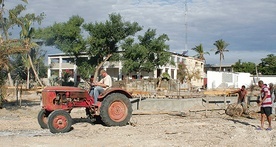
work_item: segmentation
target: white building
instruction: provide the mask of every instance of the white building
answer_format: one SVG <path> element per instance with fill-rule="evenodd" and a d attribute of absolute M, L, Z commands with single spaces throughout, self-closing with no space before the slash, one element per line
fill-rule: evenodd
<path fill-rule="evenodd" d="M 156 78 L 160 76 L 165 72 L 169 74 L 172 79 L 177 79 L 177 77 L 178 63 L 182 62 L 187 65 L 189 71 L 193 71 L 198 70 L 200 71 L 200 79 L 192 79 L 192 85 L 195 86 L 199 87 L 203 86 L 204 78 L 205 77 L 204 70 L 204 62 L 199 60 L 196 60 L 195 58 L 180 54 L 175 53 L 171 53 L 171 60 L 175 62 L 175 65 L 169 65 L 163 66 L 159 68 L 153 72 L 148 73 L 146 72 L 142 72 L 141 75 L 145 78 Z M 77 66 L 74 63 L 74 57 L 62 53 L 60 54 L 52 54 L 48 55 L 48 79 L 53 75 L 57 76 L 61 78 L 62 76 L 62 72 L 67 71 L 71 72 L 74 77 L 76 77 L 77 70 Z M 109 74 L 114 80 L 120 80 L 123 78 L 122 69 L 123 65 L 121 61 L 115 62 L 111 62 L 107 61 L 103 66 L 103 67 Z M 133 73 L 129 76 L 136 77 L 137 77 L 137 73 Z M 84 54 L 80 56 L 88 59 L 88 56 Z"/>
<path fill-rule="evenodd" d="M 207 71 L 207 89 L 218 89 L 237 88 L 241 88 L 242 85 L 244 85 L 247 87 L 249 87 L 251 85 L 257 85 L 258 81 L 261 80 L 266 84 L 267 84 L 271 83 L 275 85 L 276 83 L 276 76 L 274 75 L 259 75 L 258 77 L 256 76 L 250 75 L 250 73 L 234 72 L 225 72 L 211 71 Z"/>

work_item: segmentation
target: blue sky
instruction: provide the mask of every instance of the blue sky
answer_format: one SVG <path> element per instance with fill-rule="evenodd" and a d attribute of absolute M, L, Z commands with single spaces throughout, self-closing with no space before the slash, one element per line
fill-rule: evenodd
<path fill-rule="evenodd" d="M 182 53 L 185 49 L 186 40 L 185 35 L 187 35 L 187 46 L 189 57 L 196 54 L 190 49 L 197 45 L 202 44 L 205 51 L 210 52 L 210 55 L 206 55 L 206 64 L 219 64 L 219 55 L 215 55 L 213 51 L 209 51 L 216 47 L 212 44 L 217 40 L 222 39 L 231 44 L 226 48 L 230 51 L 225 53 L 225 59 L 222 63 L 226 65 L 235 63 L 240 59 L 244 62 L 249 62 L 260 63 L 262 58 L 269 54 L 275 54 L 276 50 L 276 0 L 187 0 L 187 12 L 185 9 L 185 0 L 101 0 L 97 1 L 79 0 L 49 0 L 45 1 L 29 0 L 27 7 L 29 13 L 34 13 L 38 14 L 43 12 L 47 15 L 43 22 L 42 26 L 47 26 L 51 25 L 55 22 L 65 22 L 73 15 L 78 15 L 84 18 L 86 22 L 98 22 L 107 20 L 110 13 L 120 13 L 125 21 L 136 21 L 142 26 L 144 31 L 149 28 L 156 29 L 159 35 L 164 33 L 168 35 L 171 40 L 167 42 L 170 46 L 170 51 L 180 53 Z M 5 7 L 12 7 L 15 2 L 7 1 Z M 49 54 L 57 52 L 57 50 L 47 48 Z M 187 24 L 187 30 L 186 32 L 185 23 Z"/>

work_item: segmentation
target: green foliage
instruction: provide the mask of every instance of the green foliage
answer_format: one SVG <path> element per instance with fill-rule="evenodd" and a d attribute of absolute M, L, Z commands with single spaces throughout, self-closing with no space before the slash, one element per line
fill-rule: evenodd
<path fill-rule="evenodd" d="M 228 52 L 230 51 L 226 49 L 229 44 L 230 43 L 225 42 L 225 41 L 221 39 L 214 42 L 216 43 L 212 44 L 216 46 L 216 48 L 215 55 L 219 54 L 220 56 L 220 67 L 219 71 L 221 71 L 221 61 L 224 60 L 224 52 Z"/>
<path fill-rule="evenodd" d="M 163 79 L 165 79 L 169 80 L 170 79 L 170 75 L 166 72 L 163 72 L 165 73 L 161 73 L 163 74 L 161 75 Z"/>
<path fill-rule="evenodd" d="M 134 35 L 143 28 L 139 26 L 137 22 L 129 23 L 131 22 L 124 22 L 121 16 L 121 15 L 113 13 L 109 15 L 109 20 L 103 22 L 89 23 L 84 25 L 83 28 L 89 33 L 88 42 L 89 46 L 90 47 L 86 48 L 86 52 L 92 57 L 90 58 L 95 58 L 96 62 L 96 65 L 98 65 L 103 61 L 106 56 L 110 54 L 112 55 L 118 52 L 119 47 L 119 43 L 128 37 Z"/>
<path fill-rule="evenodd" d="M 8 89 L 4 86 L 5 84 L 5 80 L 7 77 L 7 72 L 5 70 L 1 70 L 0 68 L 0 108 L 2 108 L 2 104 L 3 100 L 4 99 L 6 95 L 6 90 Z"/>
<path fill-rule="evenodd" d="M 5 70 L 0 70 L 0 89 L 5 83 L 5 79 L 7 78 L 7 74 Z"/>
<path fill-rule="evenodd" d="M 213 45 L 217 46 L 216 47 L 216 49 L 215 54 L 219 54 L 220 56 L 220 60 L 224 60 L 224 52 L 228 52 L 230 51 L 225 48 L 229 45 L 229 44 L 224 41 L 225 40 L 219 39 L 221 40 L 217 40 Z"/>
<path fill-rule="evenodd" d="M 276 56 L 273 55 L 275 54 L 268 54 L 266 58 L 262 58 L 261 61 L 261 62 L 258 66 L 258 70 L 261 74 L 266 75 L 276 75 Z"/>
<path fill-rule="evenodd" d="M 204 54 L 205 55 L 206 54 L 210 55 L 210 53 L 208 52 L 204 52 L 202 44 L 201 44 L 197 46 L 196 46 L 193 48 L 191 49 L 193 50 L 198 54 L 196 55 L 195 56 L 195 57 L 201 60 L 205 60 Z"/>
<path fill-rule="evenodd" d="M 26 45 L 26 40 L 23 39 L 25 38 L 17 39 L 9 39 L 9 35 L 11 35 L 12 34 L 8 31 L 11 29 L 15 26 L 20 26 L 22 29 L 21 33 L 23 33 L 24 31 L 25 36 L 26 36 L 30 38 L 32 37 L 30 36 L 34 29 L 30 26 L 35 22 L 36 22 L 40 23 L 43 18 L 44 18 L 44 14 L 42 13 L 36 17 L 34 13 L 30 14 L 28 13 L 23 16 L 22 14 L 25 9 L 26 11 L 26 6 L 20 4 L 9 10 L 4 9 L 4 1 L 1 2 L 2 6 L 2 9 L 0 15 L 0 24 L 1 34 L 4 34 L 5 38 L 3 40 L 1 44 L 0 51 L 5 50 L 5 51 L 0 53 L 0 66 L 1 68 L 5 67 L 7 69 L 11 68 L 11 65 L 9 60 L 9 56 L 16 53 L 20 53 L 25 52 L 29 50 L 30 49 L 26 47 L 30 45 L 30 44 Z M 4 15 L 4 14 L 8 14 L 9 15 Z"/>
<path fill-rule="evenodd" d="M 27 77 L 26 66 L 25 66 L 23 61 L 25 56 L 20 55 L 22 54 L 14 54 L 16 55 L 12 55 L 11 57 L 12 61 L 11 59 L 11 64 L 13 65 L 12 69 L 10 73 L 11 73 L 12 79 L 21 79 L 19 80 L 26 79 Z"/>
<path fill-rule="evenodd" d="M 17 25 L 21 27 L 20 37 L 21 39 L 25 39 L 27 38 L 31 39 L 33 36 L 34 31 L 35 31 L 33 27 L 31 27 L 35 21 L 36 22 L 39 24 L 41 24 L 42 20 L 45 18 L 45 14 L 43 13 L 38 14 L 40 15 L 36 15 L 33 13 L 28 13 L 23 16 L 21 15 L 24 10 L 26 10 L 26 6 L 19 4 L 13 9 L 9 10 L 9 19 L 6 19 L 6 23 L 7 29 L 11 28 L 13 26 Z"/>
<path fill-rule="evenodd" d="M 31 59 L 32 57 L 33 64 L 34 66 L 37 71 L 40 78 L 46 78 L 47 76 L 47 72 L 48 68 L 44 63 L 46 55 L 46 51 L 41 49 L 42 48 L 38 48 L 34 49 L 31 49 L 30 54 Z"/>
<path fill-rule="evenodd" d="M 182 62 L 181 62 L 179 63 L 178 64 L 177 77 L 180 82 L 183 83 L 186 78 L 187 74 L 187 68 L 186 64 L 185 64 Z"/>
<path fill-rule="evenodd" d="M 165 42 L 169 40 L 168 36 L 165 34 L 159 35 L 161 36 L 156 37 L 156 30 L 154 29 L 149 29 L 145 32 L 144 36 L 139 35 L 138 37 L 139 43 L 134 43 L 134 39 L 130 38 L 126 39 L 124 44 L 122 46 L 123 51 L 124 49 L 123 58 L 124 63 L 123 68 L 123 73 L 139 72 L 143 71 L 150 72 L 161 66 L 165 65 L 170 62 L 170 58 L 169 47 Z"/>
<path fill-rule="evenodd" d="M 240 59 L 233 65 L 232 66 L 235 72 L 244 72 L 252 74 L 256 74 L 256 70 L 255 66 L 256 67 L 255 63 L 251 62 L 241 62 L 241 59 Z"/>
<path fill-rule="evenodd" d="M 77 66 L 78 75 L 82 75 L 80 76 L 84 79 L 88 79 L 91 75 L 94 75 L 95 69 L 95 67 L 91 65 L 94 65 L 92 64 L 91 63 L 91 62 L 93 63 L 94 62 L 90 60 L 92 59 L 88 60 L 86 58 L 86 60 L 83 58 L 78 58 L 77 61 L 78 65 Z"/>
<path fill-rule="evenodd" d="M 48 46 L 54 46 L 62 51 L 62 52 L 67 53 L 71 55 L 78 55 L 85 50 L 86 43 L 81 34 L 81 27 L 84 21 L 84 19 L 79 16 L 72 16 L 67 22 L 63 23 L 56 23 L 51 26 L 47 27 L 43 29 L 39 29 L 36 33 L 35 37 L 38 38 L 45 40 L 45 44 Z"/>
<path fill-rule="evenodd" d="M 69 79 L 72 75 L 73 74 L 69 72 L 71 71 L 66 71 L 62 73 L 62 86 L 74 86 L 74 82 L 70 81 L 69 80 Z"/>
<path fill-rule="evenodd" d="M 268 54 L 266 58 L 262 58 L 260 63 L 257 66 L 255 63 L 249 62 L 241 62 L 241 60 L 239 60 L 232 66 L 236 72 L 245 72 L 256 75 L 256 70 L 263 75 L 276 75 L 276 56 L 273 55 L 275 54 Z"/>
<path fill-rule="evenodd" d="M 102 65 L 106 58 L 112 56 L 111 60 L 119 60 L 118 50 L 121 41 L 134 34 L 142 29 L 136 22 L 132 23 L 128 22 L 124 22 L 122 18 L 119 14 L 109 14 L 109 20 L 102 22 L 88 23 L 84 24 L 84 19 L 78 16 L 74 16 L 70 18 L 68 22 L 62 23 L 56 23 L 49 27 L 43 29 L 39 29 L 36 34 L 36 38 L 42 39 L 46 41 L 46 45 L 52 45 L 59 49 L 63 52 L 72 55 L 76 56 L 76 64 L 78 67 L 79 73 L 82 77 L 86 77 L 91 74 L 92 71 L 95 71 L 95 67 L 98 67 Z M 84 52 L 88 54 L 89 60 L 85 59 L 85 60 L 78 57 L 84 53 Z M 90 35 L 85 39 L 81 33 L 82 29 L 86 31 Z"/>
<path fill-rule="evenodd" d="M 35 30 L 32 26 L 35 22 L 39 24 L 41 23 L 41 22 L 44 18 L 44 13 L 42 13 L 36 16 L 34 13 L 25 13 L 24 15 L 23 11 L 26 10 L 26 6 L 20 4 L 16 6 L 12 9 L 8 10 L 8 15 L 3 15 L 5 9 L 4 8 L 4 1 L 2 1 L 2 9 L 0 17 L 1 21 L 0 20 L 3 33 L 5 36 L 5 41 L 6 43 L 1 44 L 1 48 L 3 47 L 6 49 L 15 53 L 26 53 L 31 50 L 30 49 L 34 48 L 38 46 L 36 43 L 31 41 Z M 20 39 L 9 39 L 9 30 L 13 28 L 15 26 L 19 26 L 21 29 L 20 35 Z M 28 69 L 32 67 L 34 73 L 37 75 L 32 62 L 29 56 L 29 54 L 26 55 L 28 55 L 26 59 L 20 61 L 26 61 L 24 62 L 24 66 Z M 4 66 L 5 65 L 11 65 L 8 60 L 5 60 Z M 39 76 L 36 76 L 41 85 L 42 85 L 38 77 Z M 10 43 L 14 44 L 11 47 Z M 28 1 L 22 1 L 26 3 Z M 10 66 L 6 69 L 11 68 Z M 6 44 L 6 46 L 4 45 L 2 44 Z M 6 58 L 9 56 L 5 56 Z M 8 54 L 11 55 L 12 53 Z M 17 68 L 19 67 L 14 67 Z"/>

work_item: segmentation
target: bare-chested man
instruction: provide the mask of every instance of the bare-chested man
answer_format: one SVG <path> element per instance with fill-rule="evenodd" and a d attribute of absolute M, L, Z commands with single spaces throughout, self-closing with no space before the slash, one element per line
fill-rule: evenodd
<path fill-rule="evenodd" d="M 234 93 L 238 93 L 238 98 L 237 103 L 242 105 L 243 109 L 243 112 L 246 113 L 247 113 L 247 98 L 246 100 L 247 94 L 247 90 L 246 90 L 244 85 L 242 85 L 241 89 L 231 92 Z"/>

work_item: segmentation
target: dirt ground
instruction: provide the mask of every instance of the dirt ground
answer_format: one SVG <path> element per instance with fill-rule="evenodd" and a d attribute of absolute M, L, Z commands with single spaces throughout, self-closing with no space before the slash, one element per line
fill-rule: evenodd
<path fill-rule="evenodd" d="M 4 109 L 0 109 L 0 147 L 11 146 L 21 147 L 38 146 L 49 146 L 53 147 L 58 146 L 82 146 L 121 147 L 163 147 L 172 146 L 176 147 L 181 146 L 225 146 L 229 147 L 244 146 L 276 146 L 276 121 L 272 121 L 273 131 L 260 130 L 256 130 L 260 123 L 259 115 L 255 113 L 258 108 L 251 108 L 251 115 L 246 117 L 239 117 L 235 118 L 225 115 L 224 111 L 209 111 L 205 117 L 205 112 L 188 113 L 170 112 L 161 114 L 153 112 L 134 111 L 130 125 L 119 127 L 107 127 L 102 124 L 89 122 L 87 119 L 78 119 L 85 116 L 84 109 L 74 109 L 71 114 L 75 121 L 70 132 L 61 134 L 52 134 L 48 129 L 41 129 L 37 121 L 37 115 L 40 110 L 39 98 L 35 98 L 30 101 L 22 101 L 22 106 L 20 107 L 9 104 L 4 105 Z M 26 98 L 31 99 L 28 95 Z"/>

